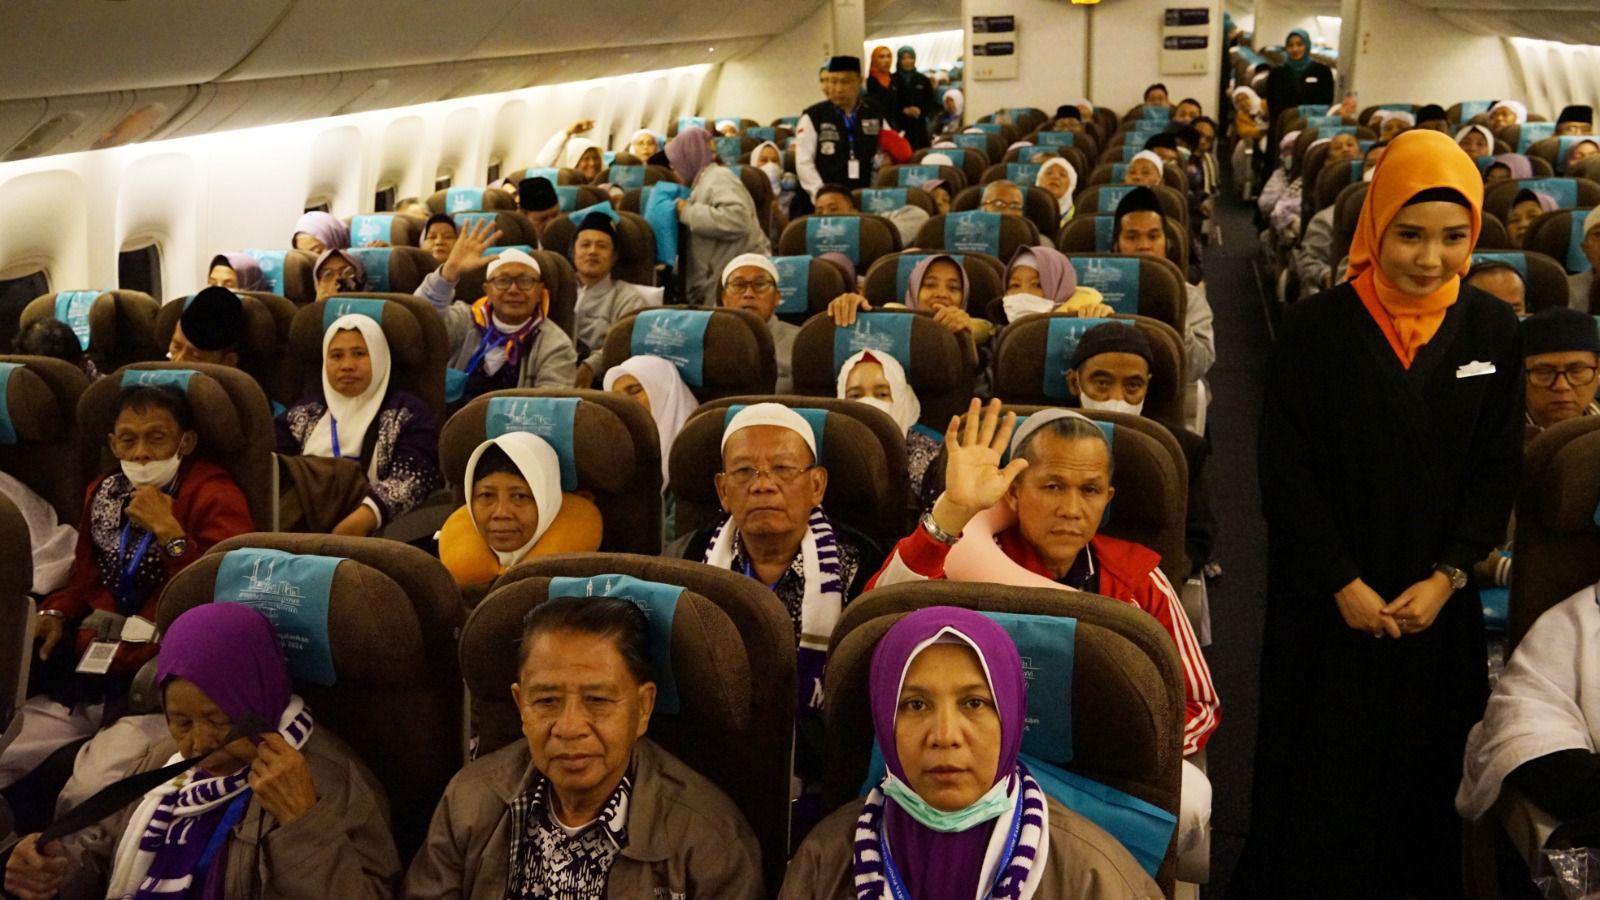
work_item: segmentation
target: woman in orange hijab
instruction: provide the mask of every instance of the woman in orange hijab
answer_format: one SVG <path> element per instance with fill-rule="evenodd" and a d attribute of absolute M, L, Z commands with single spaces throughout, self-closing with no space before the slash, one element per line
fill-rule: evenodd
<path fill-rule="evenodd" d="M 1392 142 L 1375 173 L 1357 226 L 1346 282 L 1288 309 L 1273 352 L 1261 434 L 1259 467 L 1268 538 L 1269 571 L 1252 835 L 1235 881 L 1249 897 L 1460 897 L 1459 823 L 1453 804 L 1467 731 L 1481 716 L 1487 696 L 1485 640 L 1480 601 L 1467 573 L 1504 535 L 1520 467 L 1523 384 L 1517 323 L 1508 306 L 1463 283 L 1481 222 L 1482 181 L 1474 163 L 1442 133 L 1415 129 Z"/>

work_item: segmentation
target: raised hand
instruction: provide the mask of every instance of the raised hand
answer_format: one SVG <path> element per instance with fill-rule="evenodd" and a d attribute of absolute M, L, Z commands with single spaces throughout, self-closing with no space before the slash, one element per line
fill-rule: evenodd
<path fill-rule="evenodd" d="M 501 233 L 490 219 L 480 219 L 468 226 L 459 236 L 440 271 L 441 278 L 453 284 L 465 273 L 487 266 L 493 259 L 483 255 L 484 251 L 495 244 L 501 238 Z"/>
<path fill-rule="evenodd" d="M 1014 459 L 1002 469 L 1000 464 L 1013 433 L 1016 417 L 1014 413 L 1007 413 L 1002 420 L 999 399 L 991 400 L 987 408 L 981 408 L 978 400 L 974 398 L 965 417 L 953 417 L 945 435 L 946 467 L 945 489 L 933 508 L 934 523 L 949 534 L 959 534 L 973 517 L 997 503 L 1028 465 L 1026 459 Z"/>
<path fill-rule="evenodd" d="M 864 297 L 855 293 L 846 293 L 837 297 L 828 304 L 828 314 L 836 327 L 850 327 L 856 323 L 858 310 L 863 311 L 869 311 L 873 308 L 870 302 Z"/>

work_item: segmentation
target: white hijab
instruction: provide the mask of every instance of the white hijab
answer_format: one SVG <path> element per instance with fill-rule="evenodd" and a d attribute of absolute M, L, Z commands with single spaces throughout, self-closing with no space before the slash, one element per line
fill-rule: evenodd
<path fill-rule="evenodd" d="M 610 391 L 623 374 L 630 375 L 638 381 L 650 400 L 650 413 L 656 424 L 660 448 L 663 491 L 667 486 L 670 477 L 669 462 L 671 447 L 686 421 L 700 404 L 683 380 L 674 364 L 663 358 L 650 355 L 640 355 L 631 357 L 607 370 L 603 379 L 603 389 Z"/>
<path fill-rule="evenodd" d="M 1464 136 L 1469 133 L 1475 131 L 1481 134 L 1486 140 L 1488 144 L 1490 154 L 1493 155 L 1495 141 L 1495 137 L 1487 126 L 1479 124 L 1472 124 L 1461 128 L 1456 133 L 1454 137 L 1455 141 L 1459 144 Z"/>
<path fill-rule="evenodd" d="M 955 97 L 955 109 L 953 115 L 958 116 L 964 114 L 964 93 L 959 89 L 953 89 L 947 91 L 944 96 L 947 98 L 951 97 Z M 943 102 L 941 98 L 941 107 Z"/>
<path fill-rule="evenodd" d="M 548 442 L 536 435 L 526 432 L 511 432 L 483 442 L 475 449 L 466 466 L 466 479 L 469 514 L 476 467 L 481 457 L 491 445 L 499 447 L 511 459 L 529 485 L 537 504 L 538 522 L 532 538 L 517 550 L 506 552 L 492 549 L 501 566 L 508 568 L 521 560 L 544 535 L 559 514 L 563 500 L 559 457 Z M 487 538 L 476 518 L 472 516 L 474 527 L 487 543 Z"/>
<path fill-rule="evenodd" d="M 1045 170 L 1054 167 L 1060 167 L 1065 171 L 1068 179 L 1068 184 L 1065 195 L 1057 199 L 1064 213 L 1072 208 L 1078 182 L 1078 176 L 1076 170 L 1062 157 L 1053 157 L 1042 164 L 1038 174 L 1035 178 L 1035 184 L 1039 184 L 1039 178 L 1043 175 Z"/>
<path fill-rule="evenodd" d="M 1487 113 L 1491 114 L 1498 109 L 1503 108 L 1511 110 L 1515 116 L 1515 121 L 1519 124 L 1526 122 L 1528 114 L 1526 106 L 1519 101 L 1511 100 L 1503 100 L 1494 104 Z"/>
<path fill-rule="evenodd" d="M 308 456 L 334 457 L 333 427 L 338 429 L 339 457 L 357 459 L 362 455 L 365 438 L 386 397 L 391 375 L 390 352 L 386 339 L 378 322 L 367 316 L 358 314 L 347 314 L 337 319 L 325 330 L 322 346 L 323 365 L 321 371 L 323 395 L 328 412 L 317 422 L 302 449 L 302 454 Z M 356 397 L 346 397 L 332 386 L 327 373 L 326 359 L 331 341 L 337 333 L 353 329 L 360 332 L 366 343 L 373 377 L 366 390 Z M 375 454 L 372 461 L 375 468 L 377 459 Z"/>
<path fill-rule="evenodd" d="M 920 402 L 915 393 L 910 387 L 903 368 L 897 359 L 882 351 L 863 350 L 848 358 L 838 371 L 836 392 L 838 399 L 846 399 L 847 383 L 851 372 L 870 355 L 872 361 L 880 364 L 891 390 L 891 400 L 887 402 L 871 397 L 858 398 L 857 402 L 861 402 L 879 409 L 888 414 L 903 432 L 909 432 L 918 421 L 921 414 Z"/>
<path fill-rule="evenodd" d="M 604 167 L 604 152 L 602 147 L 597 143 L 586 138 L 573 137 L 566 142 L 562 166 L 574 170 L 586 151 L 593 148 L 601 156 L 600 163 Z"/>

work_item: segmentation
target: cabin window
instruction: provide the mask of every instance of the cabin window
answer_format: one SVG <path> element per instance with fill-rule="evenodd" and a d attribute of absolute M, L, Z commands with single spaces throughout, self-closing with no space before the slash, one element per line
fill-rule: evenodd
<path fill-rule="evenodd" d="M 51 290 L 47 273 L 41 270 L 12 279 L 0 279 L 0 350 L 10 352 L 18 330 L 20 315 L 27 304 Z"/>
<path fill-rule="evenodd" d="M 500 180 L 502 164 L 500 160 L 497 159 L 490 162 L 486 175 L 486 184 L 492 184 Z"/>
<path fill-rule="evenodd" d="M 396 203 L 397 189 L 393 183 L 379 187 L 375 194 L 374 207 L 374 212 L 386 212 L 393 211 Z"/>
<path fill-rule="evenodd" d="M 324 198 L 313 198 L 308 201 L 304 208 L 304 212 L 329 212 L 331 207 L 331 200 Z"/>
<path fill-rule="evenodd" d="M 444 171 L 436 175 L 434 186 L 435 191 L 447 190 L 451 187 L 453 179 L 453 171 Z"/>
<path fill-rule="evenodd" d="M 161 265 L 159 245 L 152 243 L 145 246 L 132 249 L 124 249 L 118 256 L 118 284 L 120 289 L 140 291 L 158 299 L 162 298 L 161 283 Z"/>

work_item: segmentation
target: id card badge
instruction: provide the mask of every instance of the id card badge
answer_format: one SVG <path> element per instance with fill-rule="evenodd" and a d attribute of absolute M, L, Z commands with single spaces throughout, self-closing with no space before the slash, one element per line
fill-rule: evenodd
<path fill-rule="evenodd" d="M 92 642 L 76 667 L 77 673 L 99 675 L 106 674 L 111 666 L 120 642 L 114 641 L 97 640 Z"/>
<path fill-rule="evenodd" d="M 847 169 L 847 178 L 853 181 L 860 178 L 860 160 L 852 158 L 848 160 Z"/>

